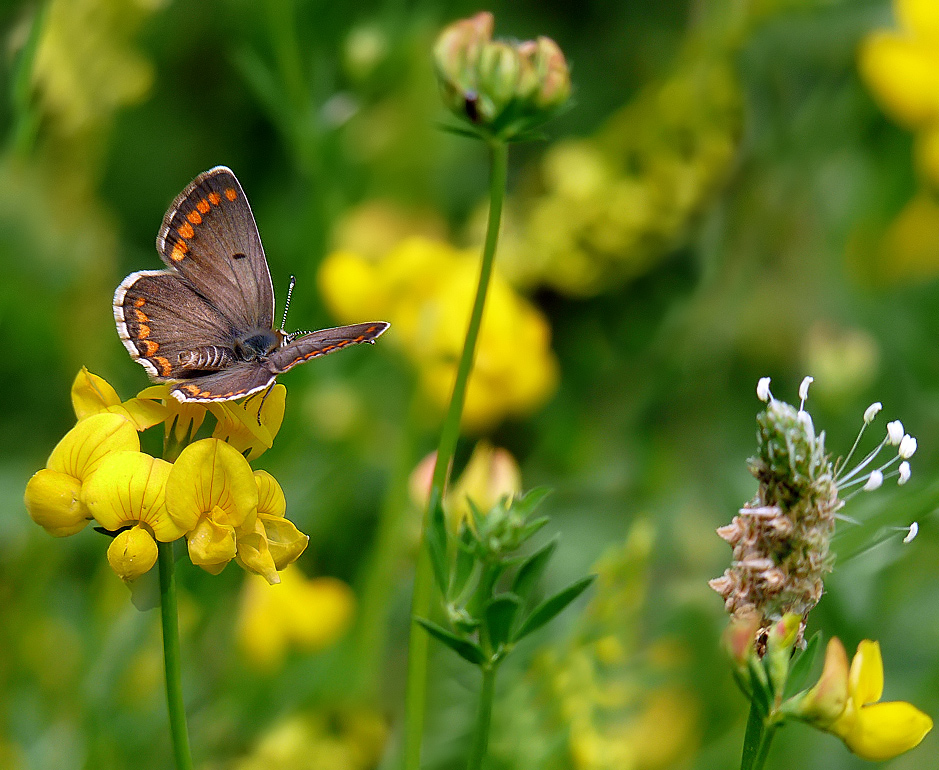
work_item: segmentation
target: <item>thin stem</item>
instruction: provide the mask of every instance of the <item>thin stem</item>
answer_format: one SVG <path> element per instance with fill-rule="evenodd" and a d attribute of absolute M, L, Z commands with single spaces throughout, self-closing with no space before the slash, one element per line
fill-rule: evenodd
<path fill-rule="evenodd" d="M 432 593 L 432 570 L 426 543 L 426 534 L 430 513 L 443 496 L 458 438 L 468 379 L 472 366 L 495 255 L 507 179 L 508 147 L 503 141 L 491 140 L 490 203 L 486 235 L 477 289 L 462 354 L 458 366 L 451 400 L 441 431 L 428 506 L 424 518 L 422 542 L 418 557 L 412 602 L 412 618 L 428 617 Z M 426 701 L 427 657 L 429 637 L 417 623 L 412 622 L 410 631 L 404 736 L 404 770 L 418 770 L 420 765 L 421 743 Z"/>
<path fill-rule="evenodd" d="M 765 765 L 771 742 L 777 728 L 777 724 L 767 724 L 767 719 L 758 707 L 756 701 L 752 699 L 747 725 L 741 761 L 741 770 L 762 770 Z"/>
<path fill-rule="evenodd" d="M 160 542 L 158 546 L 159 579 L 160 585 L 162 630 L 167 701 L 171 734 L 177 770 L 192 770 L 193 766 L 191 757 L 181 682 L 181 671 L 176 592 L 174 569 L 173 544 Z"/>
<path fill-rule="evenodd" d="M 467 770 L 479 770 L 487 753 L 495 685 L 495 680 L 497 668 L 491 664 L 481 667 L 483 679 L 478 708 L 477 717 L 471 749 L 467 766 Z"/>

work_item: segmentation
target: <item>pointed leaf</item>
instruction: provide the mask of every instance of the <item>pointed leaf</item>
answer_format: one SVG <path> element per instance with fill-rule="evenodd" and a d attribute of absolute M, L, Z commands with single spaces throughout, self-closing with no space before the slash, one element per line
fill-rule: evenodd
<path fill-rule="evenodd" d="M 519 597 L 509 592 L 495 597 L 488 602 L 485 608 L 484 614 L 490 641 L 493 649 L 497 650 L 509 642 L 521 604 Z"/>
<path fill-rule="evenodd" d="M 430 515 L 428 524 L 427 541 L 428 552 L 431 562 L 435 579 L 442 594 L 449 598 L 448 588 L 449 582 L 448 555 L 448 536 L 445 517 L 440 496 L 433 493 L 430 502 Z"/>
<path fill-rule="evenodd" d="M 415 619 L 429 634 L 447 646 L 466 660 L 475 665 L 482 665 L 486 659 L 482 650 L 475 642 L 461 637 L 449 631 L 430 621 L 420 618 Z"/>
<path fill-rule="evenodd" d="M 555 537 L 528 557 L 518 569 L 512 584 L 512 591 L 523 600 L 529 599 L 534 588 L 544 571 L 559 542 L 559 535 Z"/>
<path fill-rule="evenodd" d="M 529 522 L 520 530 L 519 541 L 524 543 L 549 522 L 549 517 L 543 516 Z"/>
<path fill-rule="evenodd" d="M 801 690 L 807 677 L 811 670 L 816 659 L 821 639 L 821 632 L 816 632 L 808 642 L 805 650 L 801 652 L 791 666 L 785 689 L 785 698 Z"/>
<path fill-rule="evenodd" d="M 512 503 L 512 507 L 514 511 L 526 517 L 532 513 L 549 495 L 553 493 L 552 489 L 548 487 L 537 487 L 530 490 L 522 496 L 515 499 Z"/>
<path fill-rule="evenodd" d="M 524 622 L 514 638 L 515 642 L 539 629 L 553 619 L 590 586 L 597 576 L 593 575 L 588 575 L 565 588 L 536 607 Z"/>

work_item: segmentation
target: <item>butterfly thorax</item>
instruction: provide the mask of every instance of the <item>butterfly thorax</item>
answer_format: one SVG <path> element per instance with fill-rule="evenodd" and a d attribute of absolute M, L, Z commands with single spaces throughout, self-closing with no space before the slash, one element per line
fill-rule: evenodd
<path fill-rule="evenodd" d="M 241 335 L 235 340 L 233 348 L 236 359 L 240 361 L 249 361 L 265 357 L 283 345 L 284 333 L 278 330 L 264 329 L 257 329 Z"/>

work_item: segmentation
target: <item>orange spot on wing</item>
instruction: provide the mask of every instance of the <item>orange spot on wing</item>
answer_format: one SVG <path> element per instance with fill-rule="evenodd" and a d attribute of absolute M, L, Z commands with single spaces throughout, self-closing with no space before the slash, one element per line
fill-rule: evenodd
<path fill-rule="evenodd" d="M 145 339 L 149 337 L 151 331 L 149 326 L 145 324 L 140 324 L 138 330 L 137 335 L 138 339 Z"/>
<path fill-rule="evenodd" d="M 141 307 L 145 304 L 145 299 L 142 297 L 138 297 L 138 298 L 134 300 L 133 305 L 138 308 Z"/>
<path fill-rule="evenodd" d="M 204 199 L 202 199 L 196 203 L 196 207 L 198 211 L 202 214 L 207 214 L 210 210 L 210 205 L 208 201 Z"/>
<path fill-rule="evenodd" d="M 197 211 L 192 211 L 187 215 L 187 219 L 193 224 L 196 225 L 201 224 L 202 220 L 201 214 Z"/>
<path fill-rule="evenodd" d="M 186 385 L 180 386 L 180 390 L 184 390 L 191 395 L 196 395 L 200 393 L 200 389 L 196 385 L 192 384 L 188 384 Z"/>
<path fill-rule="evenodd" d="M 233 188 L 230 187 L 225 189 L 224 193 L 226 198 L 230 201 L 234 201 L 237 197 L 237 191 Z"/>
<path fill-rule="evenodd" d="M 193 238 L 194 232 L 192 226 L 188 222 L 184 222 L 179 228 L 178 231 L 181 237 L 185 239 Z"/>
<path fill-rule="evenodd" d="M 208 199 L 212 205 L 218 206 L 221 200 L 220 195 L 216 192 L 209 192 Z"/>
<path fill-rule="evenodd" d="M 141 323 L 149 321 L 149 317 L 142 311 L 135 308 L 134 313 L 136 320 Z"/>
<path fill-rule="evenodd" d="M 169 258 L 175 262 L 179 262 L 183 260 L 188 249 L 184 242 L 180 241 L 174 246 Z"/>
<path fill-rule="evenodd" d="M 147 357 L 149 357 L 156 353 L 159 348 L 159 344 L 154 341 L 146 339 L 138 340 L 141 346 L 143 354 Z"/>
<path fill-rule="evenodd" d="M 170 362 L 164 357 L 158 356 L 153 358 L 153 361 L 158 365 L 161 376 L 165 377 L 170 375 L 172 368 Z"/>

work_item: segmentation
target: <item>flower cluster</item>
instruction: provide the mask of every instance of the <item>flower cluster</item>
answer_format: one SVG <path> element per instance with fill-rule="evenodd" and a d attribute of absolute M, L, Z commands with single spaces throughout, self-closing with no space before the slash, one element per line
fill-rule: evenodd
<path fill-rule="evenodd" d="M 394 338 L 417 367 L 421 385 L 430 398 L 443 409 L 450 399 L 478 277 L 478 253 L 474 250 L 458 251 L 447 243 L 423 238 L 404 239 L 380 259 L 372 261 L 352 251 L 338 250 L 327 257 L 320 267 L 319 280 L 322 295 L 335 316 L 341 320 L 376 313 L 391 320 Z M 492 279 L 479 337 L 474 367 L 470 377 L 462 420 L 465 429 L 478 432 L 491 428 L 509 415 L 526 415 L 543 404 L 554 391 L 557 381 L 557 363 L 549 345 L 550 329 L 544 316 L 495 272 Z"/>
<path fill-rule="evenodd" d="M 79 533 L 92 519 L 113 537 L 107 557 L 116 574 L 130 582 L 151 569 L 157 558 L 157 542 L 169 543 L 185 536 L 191 562 L 216 575 L 233 559 L 248 571 L 262 575 L 271 584 L 279 582 L 278 571 L 297 559 L 309 541 L 286 517 L 285 497 L 277 481 L 265 471 L 252 471 L 249 462 L 270 447 L 283 418 L 286 388 L 277 384 L 266 401 L 255 399 L 253 409 L 229 401 L 216 404 L 181 404 L 169 396 L 166 386 L 152 386 L 124 404 L 106 381 L 83 368 L 74 381 L 71 398 L 78 421 L 53 450 L 45 467 L 31 478 L 25 491 L 25 504 L 31 518 L 56 537 Z M 141 452 L 138 432 L 161 423 L 165 424 L 164 460 Z M 192 441 L 209 410 L 217 420 L 211 438 Z"/>
<path fill-rule="evenodd" d="M 494 19 L 491 13 L 482 12 L 473 17 L 455 22 L 441 32 L 434 46 L 435 67 L 446 107 L 474 129 L 507 140 L 522 136 L 553 116 L 568 99 L 571 89 L 568 67 L 563 53 L 552 39 L 542 36 L 532 42 L 492 41 Z"/>
<path fill-rule="evenodd" d="M 730 64 L 718 60 L 685 64 L 663 80 L 650 85 L 637 98 L 612 115 L 592 138 L 560 141 L 545 151 L 534 180 L 508 202 L 500 247 L 500 267 L 515 286 L 547 285 L 556 291 L 575 296 L 591 296 L 610 291 L 646 273 L 687 237 L 690 226 L 730 174 L 741 132 L 741 94 L 737 78 Z"/>
<path fill-rule="evenodd" d="M 835 529 L 836 514 L 853 494 L 879 488 L 886 478 L 896 477 L 901 485 L 910 478 L 909 458 L 916 450 L 916 440 L 904 432 L 902 422 L 889 422 L 884 439 L 853 468 L 847 467 L 865 431 L 883 407 L 878 401 L 865 411 L 863 425 L 852 449 L 842 463 L 833 464 L 825 448 L 825 433 L 816 434 L 811 417 L 804 407 L 812 377 L 805 377 L 800 388 L 801 403 L 798 409 L 771 396 L 768 377 L 759 380 L 757 396 L 768 405 L 758 417 L 758 454 L 750 460 L 750 470 L 760 483 L 756 497 L 744 506 L 730 524 L 720 528 L 717 533 L 733 547 L 733 562 L 723 575 L 709 583 L 724 598 L 726 610 L 737 618 L 757 614 L 764 630 L 785 615 L 793 614 L 803 619 L 822 597 L 824 575 L 832 569 L 830 541 Z M 877 468 L 870 468 L 876 458 L 887 446 L 897 447 L 897 454 Z"/>

